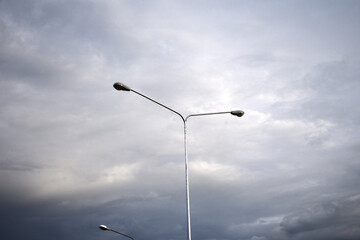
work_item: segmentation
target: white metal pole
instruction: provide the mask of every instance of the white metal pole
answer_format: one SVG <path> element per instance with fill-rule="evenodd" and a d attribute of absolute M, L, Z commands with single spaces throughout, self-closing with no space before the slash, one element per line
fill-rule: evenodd
<path fill-rule="evenodd" d="M 187 144 L 186 131 L 187 133 L 186 125 L 186 121 L 184 121 L 184 140 L 185 158 L 185 175 L 186 193 L 186 198 L 187 216 L 187 232 L 188 240 L 191 240 L 191 228 L 190 211 L 190 197 L 189 184 L 189 180 L 188 161 Z"/>

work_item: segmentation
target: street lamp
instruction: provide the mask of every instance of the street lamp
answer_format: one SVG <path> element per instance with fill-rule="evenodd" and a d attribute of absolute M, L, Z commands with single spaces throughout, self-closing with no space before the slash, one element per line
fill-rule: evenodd
<path fill-rule="evenodd" d="M 178 112 L 172 109 L 165 105 L 158 102 L 153 99 L 142 94 L 127 86 L 126 85 L 119 82 L 115 82 L 113 86 L 116 90 L 121 91 L 130 91 L 135 93 L 161 106 L 171 111 L 180 116 L 184 124 L 184 138 L 185 160 L 185 170 L 186 192 L 186 197 L 187 219 L 187 234 L 188 240 L 191 240 L 191 233 L 190 212 L 190 200 L 189 187 L 188 166 L 187 148 L 186 131 L 186 125 L 187 121 L 190 117 L 199 116 L 211 115 L 220 114 L 231 114 L 238 117 L 242 117 L 244 115 L 244 111 L 240 110 L 229 111 L 221 112 L 203 113 L 199 114 L 191 114 L 185 117 L 185 118 Z"/>
<path fill-rule="evenodd" d="M 133 240 L 135 239 L 133 238 L 132 237 L 120 232 L 114 230 L 109 228 L 108 227 L 104 225 L 100 225 L 99 228 L 104 231 L 111 231 L 124 236 L 129 238 Z"/>

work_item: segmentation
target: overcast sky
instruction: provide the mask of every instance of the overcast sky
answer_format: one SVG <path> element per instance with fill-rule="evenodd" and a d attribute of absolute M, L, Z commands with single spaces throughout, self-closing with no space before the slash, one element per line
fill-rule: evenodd
<path fill-rule="evenodd" d="M 188 124 L 188 140 L 192 226 L 193 239 L 212 240 L 356 240 L 360 239 L 360 15 L 360 1 L 230 1 L 164 1 L 101 1 L 1 0 L 0 8 L 0 239 L 22 240 L 77 239 L 121 239 L 114 233 L 100 231 L 97 226 L 103 224 L 138 239 L 171 240 L 186 239 L 186 219 L 184 165 L 183 125 L 179 116 L 131 92 L 118 92 L 112 86 L 114 82 L 122 82 L 134 89 L 174 109 L 184 115 L 241 109 L 246 114 L 241 118 L 230 115 L 221 115 L 190 118 Z"/>

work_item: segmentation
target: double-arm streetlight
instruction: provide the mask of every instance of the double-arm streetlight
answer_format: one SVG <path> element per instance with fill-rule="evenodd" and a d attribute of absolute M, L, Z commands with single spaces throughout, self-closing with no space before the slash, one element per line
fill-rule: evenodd
<path fill-rule="evenodd" d="M 184 138 L 185 160 L 185 174 L 186 194 L 186 198 L 187 220 L 187 234 L 188 240 L 191 240 L 191 233 L 190 212 L 190 205 L 189 186 L 188 165 L 187 148 L 186 131 L 186 125 L 187 121 L 190 117 L 201 116 L 211 115 L 222 114 L 231 114 L 235 116 L 240 117 L 244 115 L 244 111 L 240 110 L 229 111 L 221 112 L 203 113 L 199 114 L 191 114 L 185 117 L 185 118 L 178 112 L 158 102 L 151 98 L 144 95 L 125 85 L 121 83 L 117 82 L 112 86 L 117 90 L 122 91 L 130 91 L 135 93 L 161 106 L 171 111 L 180 116 L 184 124 Z"/>

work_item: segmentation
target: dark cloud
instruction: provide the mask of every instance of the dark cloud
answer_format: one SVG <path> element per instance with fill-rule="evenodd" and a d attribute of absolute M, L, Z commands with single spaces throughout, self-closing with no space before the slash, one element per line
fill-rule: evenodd
<path fill-rule="evenodd" d="M 360 213 L 357 209 L 359 208 L 359 195 L 355 195 L 350 197 L 339 200 L 324 203 L 304 209 L 301 212 L 285 217 L 280 224 L 282 231 L 289 235 L 295 239 L 307 239 L 311 238 L 322 239 L 357 239 L 360 234 L 360 229 L 357 223 L 358 223 L 360 217 Z"/>

